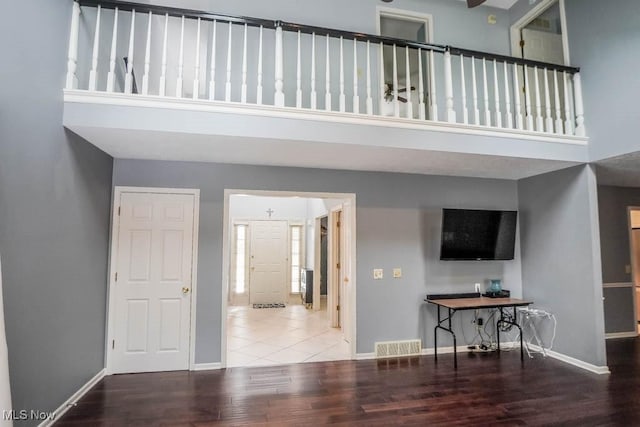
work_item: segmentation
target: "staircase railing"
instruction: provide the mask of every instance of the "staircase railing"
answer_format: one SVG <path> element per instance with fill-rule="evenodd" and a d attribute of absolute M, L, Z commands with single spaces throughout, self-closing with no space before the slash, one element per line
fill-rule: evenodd
<path fill-rule="evenodd" d="M 425 120 L 562 135 L 585 136 L 584 113 L 578 68 L 441 45 L 415 42 L 374 35 L 257 18 L 233 16 L 114 0 L 80 0 L 73 3 L 66 88 L 93 91 L 230 102 L 306 110 L 388 117 L 421 121 Z"/>

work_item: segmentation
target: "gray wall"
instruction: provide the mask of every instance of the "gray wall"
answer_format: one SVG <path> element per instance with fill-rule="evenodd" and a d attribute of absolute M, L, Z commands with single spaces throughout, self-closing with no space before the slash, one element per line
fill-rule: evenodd
<path fill-rule="evenodd" d="M 111 158 L 62 128 L 62 88 L 64 84 L 71 1 L 32 0 L 4 3 L 0 19 L 0 40 L 3 40 L 0 94 L 0 252 L 2 256 L 5 310 L 13 404 L 15 409 L 54 410 L 103 368 L 108 239 L 112 164 Z"/>
<path fill-rule="evenodd" d="M 518 181 L 521 242 L 523 289 L 524 297 L 532 299 L 537 307 L 546 309 L 555 314 L 558 324 L 554 350 L 598 366 L 606 365 L 600 258 L 600 246 L 598 229 L 597 192 L 594 173 L 590 166 L 579 166 Z"/>
<path fill-rule="evenodd" d="M 602 270 L 604 283 L 632 282 L 631 274 L 626 273 L 625 267 L 630 264 L 630 252 L 627 207 L 632 206 L 640 206 L 640 188 L 606 186 L 599 186 L 598 191 L 600 226 L 600 234 L 602 253 Z M 604 304 L 606 333 L 620 332 L 634 332 L 636 324 L 633 305 L 634 292 L 633 288 L 613 288 L 604 290 L 605 299 Z"/>
<path fill-rule="evenodd" d="M 640 2 L 633 0 L 602 1 L 598 0 L 566 0 L 567 20 L 571 62 L 581 67 L 587 131 L 590 138 L 591 160 L 598 160 L 640 150 L 640 143 L 636 136 L 636 128 L 640 113 L 638 106 L 637 95 L 640 91 L 640 81 L 637 77 L 637 70 L 640 65 L 638 55 L 633 54 L 640 43 Z"/>
<path fill-rule="evenodd" d="M 516 209 L 517 205 L 516 182 L 507 181 L 399 174 L 193 163 L 125 160 L 115 160 L 113 184 L 125 186 L 188 187 L 201 189 L 196 347 L 197 363 L 216 362 L 220 360 L 220 320 L 221 316 L 223 193 L 226 188 L 352 193 L 356 194 L 357 222 L 357 352 L 363 353 L 373 352 L 375 341 L 422 338 L 425 347 L 432 347 L 434 311 L 423 304 L 424 294 L 443 292 L 468 292 L 473 290 L 473 283 L 491 278 L 502 278 L 506 287 L 512 289 L 515 295 L 521 295 L 521 283 L 519 253 L 514 261 L 492 262 L 440 262 L 439 254 L 441 207 L 454 207 Z M 384 280 L 372 280 L 373 268 L 385 268 Z M 391 270 L 394 266 L 403 268 L 402 280 L 391 278 Z M 468 316 L 459 316 L 468 327 L 467 336 L 472 337 Z"/>

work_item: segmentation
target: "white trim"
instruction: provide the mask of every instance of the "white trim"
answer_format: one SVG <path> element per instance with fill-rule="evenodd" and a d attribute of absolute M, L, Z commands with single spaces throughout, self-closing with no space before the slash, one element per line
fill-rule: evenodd
<path fill-rule="evenodd" d="M 635 285 L 631 282 L 614 282 L 610 283 L 603 283 L 603 288 L 633 288 L 634 286 Z"/>
<path fill-rule="evenodd" d="M 400 19 L 407 21 L 419 22 L 423 22 L 427 24 L 427 38 L 426 43 L 433 43 L 434 38 L 433 19 L 433 15 L 407 10 L 381 6 L 376 6 L 376 26 L 377 34 L 381 35 L 381 17 L 388 17 Z"/>
<path fill-rule="evenodd" d="M 551 350 L 545 350 L 547 356 L 566 363 L 580 368 L 599 375 L 610 374 L 609 366 L 598 366 L 555 351 Z M 533 344 L 529 344 L 529 348 L 534 350 L 541 353 L 542 349 L 538 346 Z"/>
<path fill-rule="evenodd" d="M 189 369 L 192 371 L 198 371 L 217 370 L 222 369 L 222 364 L 218 362 L 214 362 L 216 363 L 196 363 Z"/>
<path fill-rule="evenodd" d="M 112 205 L 112 219 L 110 237 L 110 251 L 107 308 L 107 334 L 105 346 L 105 365 L 106 375 L 113 374 L 112 361 L 112 348 L 110 344 L 115 337 L 114 325 L 115 321 L 115 276 L 117 268 L 116 261 L 119 224 L 119 217 L 120 200 L 122 193 L 180 194 L 194 195 L 194 209 L 192 247 L 192 272 L 191 295 L 190 330 L 189 371 L 195 364 L 196 327 L 197 287 L 198 248 L 199 226 L 199 211 L 200 189 L 146 187 L 114 186 Z"/>
<path fill-rule="evenodd" d="M 51 417 L 39 424 L 39 427 L 45 427 L 52 426 L 57 421 L 72 407 L 92 388 L 101 380 L 103 379 L 106 374 L 106 369 L 102 369 L 77 391 L 67 399 L 64 403 L 54 410 Z"/>
<path fill-rule="evenodd" d="M 627 225 L 629 244 L 629 259 L 631 270 L 631 279 L 632 297 L 633 313 L 634 315 L 633 324 L 637 326 L 637 321 L 640 317 L 640 307 L 637 306 L 637 297 L 636 292 L 637 292 L 635 280 L 636 280 L 636 263 L 634 259 L 635 254 L 633 238 L 632 216 L 632 212 L 640 210 L 640 206 L 627 206 Z M 635 248 L 636 249 L 640 251 L 640 248 Z"/>
<path fill-rule="evenodd" d="M 623 332 L 609 333 L 605 334 L 605 339 L 610 339 L 629 338 L 634 338 L 638 336 L 638 335 L 637 331 L 631 331 L 629 332 Z"/>
<path fill-rule="evenodd" d="M 221 337 L 221 357 L 220 368 L 226 368 L 227 364 L 227 314 L 230 273 L 230 261 L 229 257 L 231 241 L 231 235 L 229 227 L 231 225 L 229 207 L 231 195 L 239 194 L 268 197 L 297 197 L 323 199 L 345 199 L 351 203 L 352 209 L 352 237 L 351 248 L 353 297 L 351 303 L 350 312 L 352 328 L 356 328 L 356 273 L 356 232 L 355 228 L 356 208 L 356 195 L 352 193 L 339 193 L 317 192 L 293 191 L 255 190 L 232 189 L 224 189 L 223 222 L 223 243 L 222 278 L 221 289 L 222 293 L 221 308 L 221 327 L 220 331 Z M 354 332 L 350 345 L 349 359 L 355 359 L 357 337 Z"/>
<path fill-rule="evenodd" d="M 306 110 L 289 107 L 262 106 L 219 101 L 197 100 L 183 98 L 119 94 L 115 93 L 91 92 L 80 90 L 64 90 L 64 103 L 72 103 L 168 109 L 254 116 L 327 122 L 419 130 L 467 135 L 475 135 L 502 138 L 515 138 L 552 143 L 587 145 L 590 138 L 570 135 L 560 135 L 514 129 L 499 128 L 477 125 L 409 119 L 400 117 L 345 113 L 321 110 Z M 63 123 L 68 127 L 74 124 Z"/>
<path fill-rule="evenodd" d="M 520 38 L 520 31 L 528 24 L 549 8 L 553 6 L 556 2 L 559 4 L 561 27 L 561 33 L 563 48 L 563 53 L 564 65 L 570 65 L 570 55 L 567 28 L 565 1 L 563 0 L 542 0 L 538 5 L 533 8 L 511 26 L 510 30 L 511 46 L 511 50 L 512 56 L 519 58 L 522 57 L 522 52 L 519 44 Z"/>

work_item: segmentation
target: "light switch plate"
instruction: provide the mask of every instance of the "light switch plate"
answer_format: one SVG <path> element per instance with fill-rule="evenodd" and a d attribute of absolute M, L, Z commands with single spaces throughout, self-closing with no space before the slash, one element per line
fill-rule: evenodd
<path fill-rule="evenodd" d="M 631 272 L 631 266 L 629 265 L 625 265 L 625 272 L 626 274 L 630 274 Z"/>
<path fill-rule="evenodd" d="M 393 271 L 393 278 L 401 278 L 402 276 L 402 269 L 400 268 L 394 268 Z"/>
<path fill-rule="evenodd" d="M 376 280 L 382 279 L 383 277 L 383 269 L 374 269 L 373 272 L 373 278 Z"/>

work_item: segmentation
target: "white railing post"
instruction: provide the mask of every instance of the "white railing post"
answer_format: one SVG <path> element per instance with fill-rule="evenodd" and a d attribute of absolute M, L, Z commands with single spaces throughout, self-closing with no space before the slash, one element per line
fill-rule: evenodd
<path fill-rule="evenodd" d="M 405 48 L 405 73 L 406 103 L 407 110 L 406 111 L 406 117 L 412 119 L 413 117 L 413 106 L 411 96 L 411 78 L 410 67 L 409 48 L 407 45 Z"/>
<path fill-rule="evenodd" d="M 283 29 L 279 22 L 276 26 L 275 37 L 275 90 L 274 105 L 278 107 L 285 107 L 284 83 L 284 64 L 283 41 Z"/>
<path fill-rule="evenodd" d="M 454 109 L 453 90 L 453 86 L 452 65 L 451 54 L 448 48 L 444 54 L 445 90 L 446 103 L 447 115 L 447 121 L 450 123 L 456 123 L 456 113 Z"/>
<path fill-rule="evenodd" d="M 200 54 L 201 22 L 201 18 L 198 18 L 197 21 L 196 46 L 194 74 L 193 88 L 192 99 L 199 99 L 200 81 Z"/>
<path fill-rule="evenodd" d="M 339 87 L 340 91 L 339 98 L 339 111 L 343 113 L 346 111 L 346 99 L 344 89 L 345 84 L 344 75 L 344 58 L 343 39 L 342 35 L 339 40 L 340 42 L 340 48 L 339 55 L 340 53 L 339 70 Z"/>
<path fill-rule="evenodd" d="M 302 31 L 298 30 L 297 35 L 297 52 L 296 75 L 296 108 L 301 109 L 302 107 L 302 97 L 301 74 L 301 32 Z"/>
<path fill-rule="evenodd" d="M 581 78 L 580 73 L 575 73 L 573 77 L 574 86 L 574 90 L 576 122 L 575 135 L 583 137 L 586 136 L 586 129 L 584 123 L 584 111 L 583 98 L 581 84 Z"/>
<path fill-rule="evenodd" d="M 113 92 L 115 84 L 115 76 L 116 54 L 117 37 L 118 27 L 118 8 L 116 7 L 114 11 L 114 21 L 113 25 L 111 47 L 110 54 L 109 71 L 107 77 L 107 92 Z"/>
<path fill-rule="evenodd" d="M 213 19 L 212 32 L 212 37 L 210 53 L 211 58 L 210 63 L 209 89 L 209 100 L 215 100 L 215 93 L 216 85 L 215 81 L 216 67 L 216 53 L 217 31 L 217 21 Z M 259 84 L 260 82 L 261 72 L 261 67 L 259 67 Z M 260 94 L 260 91 L 257 92 Z M 261 43 L 260 46 L 261 49 Z"/>
<path fill-rule="evenodd" d="M 71 26 L 68 51 L 67 73 L 66 78 L 66 89 L 76 89 L 78 83 L 76 73 L 77 66 L 78 46 L 79 28 L 80 6 L 78 2 L 74 0 L 73 4 Z"/>
<path fill-rule="evenodd" d="M 166 92 L 166 82 L 167 60 L 167 56 L 168 32 L 168 26 L 169 16 L 167 12 L 165 15 L 165 20 L 163 38 L 162 58 L 161 69 L 159 84 L 159 96 L 165 96 Z"/>
<path fill-rule="evenodd" d="M 418 85 L 419 97 L 418 114 L 420 120 L 426 120 L 426 113 L 424 101 L 424 93 L 423 74 L 422 51 L 419 47 L 418 49 L 418 66 L 419 70 L 418 81 L 419 79 Z"/>
<path fill-rule="evenodd" d="M 311 69 L 310 104 L 310 108 L 313 110 L 317 109 L 317 103 L 316 80 L 316 46 L 315 33 L 313 31 L 311 41 Z"/>
<path fill-rule="evenodd" d="M 398 100 L 399 92 L 398 94 L 399 88 L 398 79 L 397 56 L 397 49 L 395 44 L 393 44 L 393 79 L 392 86 L 393 84 L 394 101 L 393 99 L 394 115 L 396 117 L 400 117 L 399 98 Z"/>
<path fill-rule="evenodd" d="M 247 103 L 247 44 L 248 30 L 248 26 L 245 22 L 244 26 L 243 41 L 242 73 L 241 96 L 241 103 Z"/>
<path fill-rule="evenodd" d="M 429 77 L 430 83 L 429 98 L 430 106 L 429 115 L 430 120 L 438 121 L 438 111 L 437 100 L 436 87 L 435 68 L 434 51 L 430 49 L 429 54 Z"/>
<path fill-rule="evenodd" d="M 554 70 L 553 74 L 554 82 L 554 88 L 555 122 L 555 132 L 559 134 L 563 134 L 563 125 L 561 113 L 560 99 L 559 84 L 558 79 L 557 70 Z"/>
<path fill-rule="evenodd" d="M 232 87 L 231 83 L 232 61 L 232 23 L 230 20 L 228 23 L 227 55 L 226 66 L 225 98 L 226 103 L 231 101 L 231 93 Z"/>
<path fill-rule="evenodd" d="M 495 123 L 497 127 L 502 128 L 502 114 L 500 108 L 500 101 L 499 84 L 497 62 L 494 58 L 493 63 L 494 86 L 494 90 L 495 114 Z"/>
<path fill-rule="evenodd" d="M 553 122 L 551 115 L 552 110 L 551 108 L 551 104 L 550 89 L 548 75 L 548 68 L 543 68 L 544 76 L 545 100 L 545 131 L 549 133 L 553 133 L 554 129 Z"/>
<path fill-rule="evenodd" d="M 354 37 L 353 42 L 353 98 L 352 103 L 353 101 L 353 106 L 352 110 L 354 114 L 359 114 L 360 110 L 360 104 L 358 92 L 358 72 L 357 49 L 357 41 Z"/>
<path fill-rule="evenodd" d="M 370 53 L 370 42 L 371 41 L 367 40 L 367 53 L 366 57 L 367 63 L 367 68 L 366 70 L 367 74 L 366 79 L 367 77 L 366 86 L 367 90 L 366 107 L 366 112 L 369 116 L 373 114 L 373 102 L 372 98 L 371 77 L 371 69 L 370 62 L 371 64 Z"/>
<path fill-rule="evenodd" d="M 130 32 L 128 52 L 127 61 L 127 65 L 125 79 L 124 94 L 131 94 L 133 90 L 133 71 L 134 49 L 135 23 L 135 16 L 136 14 L 135 9 L 132 9 L 131 14 L 131 19 Z"/>
<path fill-rule="evenodd" d="M 503 62 L 504 74 L 504 79 L 505 101 L 505 111 L 506 109 L 505 115 L 507 124 L 507 128 L 513 128 L 513 119 L 511 101 L 508 73 L 508 67 L 507 62 Z"/>
<path fill-rule="evenodd" d="M 516 123 L 516 127 L 519 131 L 524 129 L 524 123 L 521 106 L 521 95 L 522 93 L 518 77 L 519 70 L 518 66 L 515 62 L 513 65 L 514 93 L 515 115 Z"/>
<path fill-rule="evenodd" d="M 529 79 L 528 69 L 527 65 L 524 65 L 525 100 L 526 118 L 527 130 L 531 131 L 535 130 L 534 127 L 534 123 L 532 111 L 530 90 L 531 90 Z"/>
<path fill-rule="evenodd" d="M 384 44 L 380 41 L 379 48 L 379 52 L 380 58 L 378 62 L 379 64 L 379 82 L 380 86 L 379 103 L 379 115 L 384 115 L 384 108 L 386 100 L 386 84 L 385 80 L 384 59 Z"/>
<path fill-rule="evenodd" d="M 99 49 L 100 27 L 101 15 L 101 7 L 99 4 L 97 7 L 96 22 L 96 26 L 94 36 L 94 41 L 92 55 L 92 66 L 89 77 L 89 91 L 96 91 L 97 81 L 98 51 Z"/>
<path fill-rule="evenodd" d="M 461 84 L 461 97 L 462 101 L 463 123 L 465 124 L 469 124 L 469 119 L 467 103 L 466 87 L 466 83 L 464 63 L 464 57 L 461 53 L 460 58 L 460 62 Z"/>
<path fill-rule="evenodd" d="M 569 83 L 570 83 L 568 75 L 566 71 L 563 74 L 564 98 L 565 128 L 565 134 L 569 135 L 573 135 L 574 131 L 573 120 L 571 116 L 570 99 Z"/>
<path fill-rule="evenodd" d="M 483 90 L 484 104 L 485 126 L 492 126 L 491 115 L 489 104 L 490 106 L 488 83 L 486 63 L 486 58 L 482 58 L 483 82 Z"/>
<path fill-rule="evenodd" d="M 258 64 L 257 79 L 257 84 L 256 102 L 259 106 L 262 104 L 263 90 L 263 86 L 262 84 L 263 78 L 263 27 L 261 24 L 259 32 Z"/>
<path fill-rule="evenodd" d="M 184 56 L 184 36 L 185 18 L 183 15 L 181 18 L 181 30 L 179 50 L 178 67 L 178 72 L 176 82 L 176 97 L 182 97 L 183 87 L 183 78 Z"/>
<path fill-rule="evenodd" d="M 474 124 L 476 125 L 480 125 L 480 114 L 478 100 L 477 80 L 476 65 L 476 61 L 474 56 L 471 57 L 472 75 L 472 98 L 473 102 Z"/>
<path fill-rule="evenodd" d="M 331 83 L 330 82 L 330 37 L 328 33 L 326 36 L 326 48 L 325 71 L 325 110 L 330 111 L 332 110 Z"/>
<path fill-rule="evenodd" d="M 150 61 L 151 29 L 152 31 L 152 12 L 148 12 L 148 21 L 147 32 L 145 53 L 144 72 L 142 82 L 142 95 L 148 95 L 149 83 Z"/>

